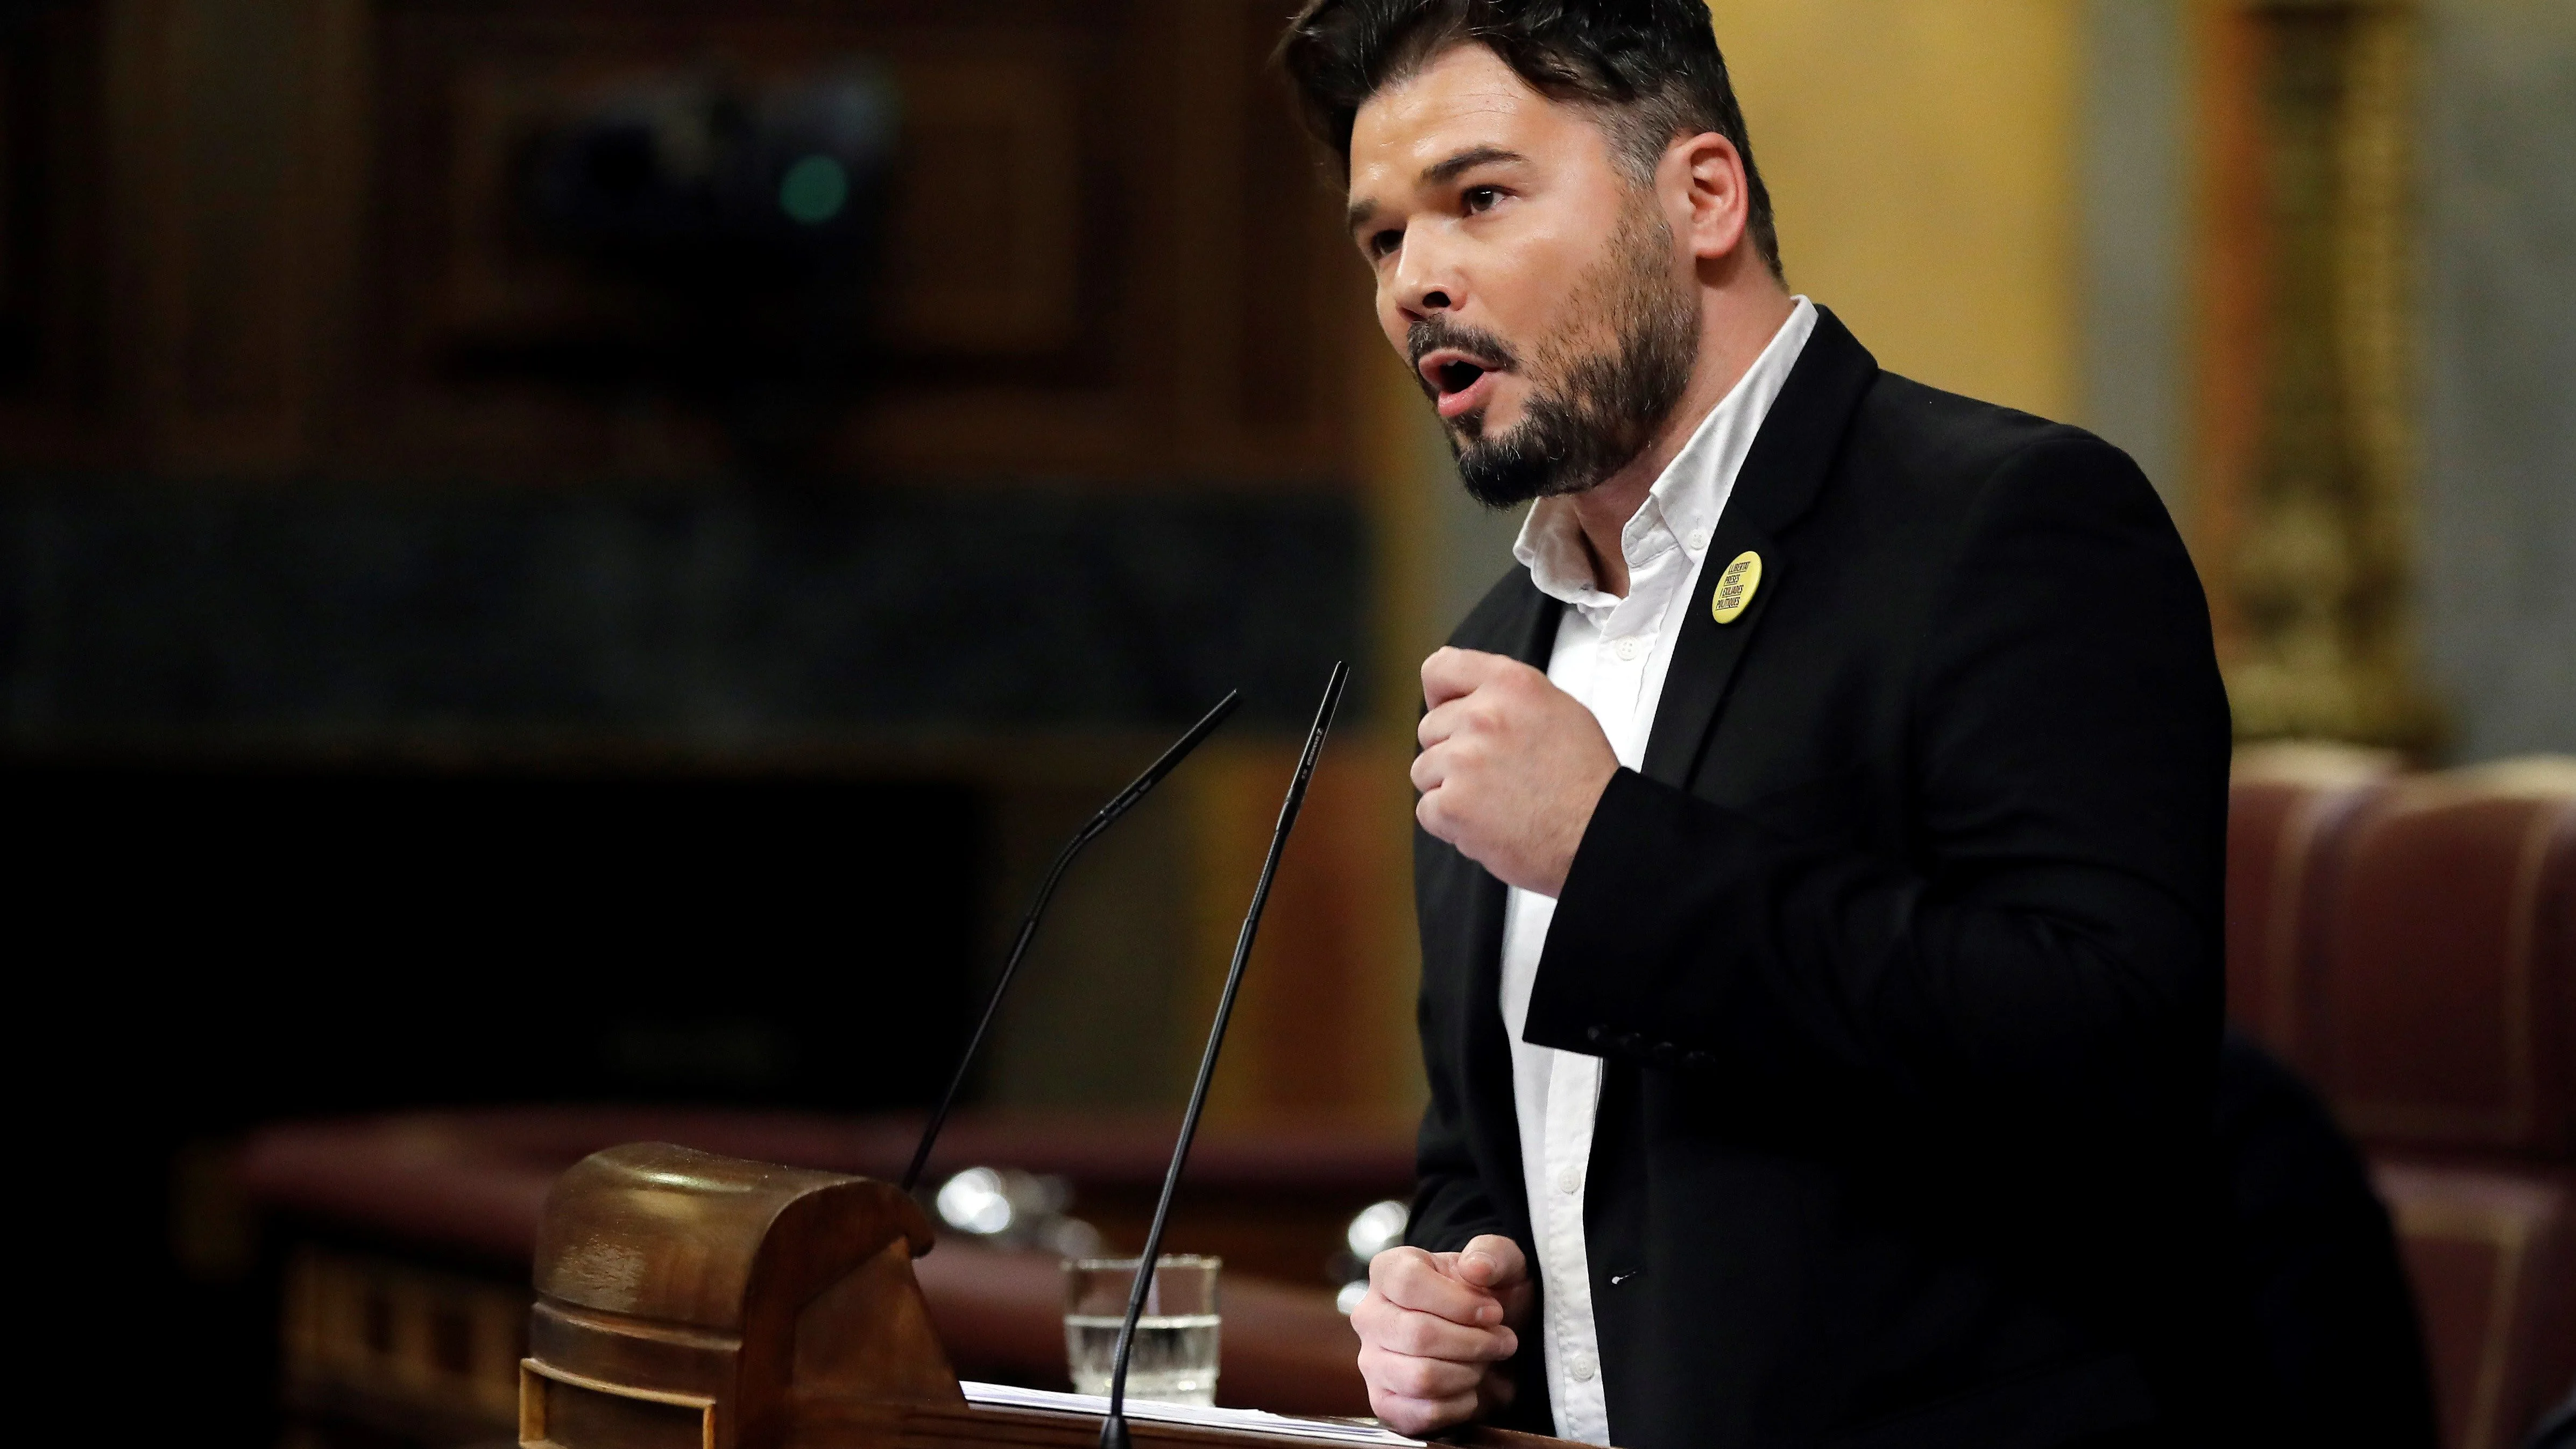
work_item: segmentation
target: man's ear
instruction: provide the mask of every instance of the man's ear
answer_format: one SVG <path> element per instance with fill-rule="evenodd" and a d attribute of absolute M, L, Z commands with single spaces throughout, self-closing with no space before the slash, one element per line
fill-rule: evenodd
<path fill-rule="evenodd" d="M 1744 243 L 1749 215 L 1749 193 L 1741 157 L 1733 143 L 1720 133 L 1706 132 L 1676 140 L 1666 153 L 1666 166 L 1678 172 L 1685 215 L 1685 240 L 1692 255 L 1705 261 L 1726 257 Z"/>

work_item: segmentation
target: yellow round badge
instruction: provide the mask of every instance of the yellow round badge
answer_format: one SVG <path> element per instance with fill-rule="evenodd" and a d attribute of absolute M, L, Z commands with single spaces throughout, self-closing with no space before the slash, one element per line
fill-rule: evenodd
<path fill-rule="evenodd" d="M 1712 595 L 1711 608 L 1714 621 L 1721 625 L 1732 623 L 1750 604 L 1760 583 L 1762 572 L 1761 560 L 1756 552 L 1746 550 L 1730 562 L 1721 574 Z"/>

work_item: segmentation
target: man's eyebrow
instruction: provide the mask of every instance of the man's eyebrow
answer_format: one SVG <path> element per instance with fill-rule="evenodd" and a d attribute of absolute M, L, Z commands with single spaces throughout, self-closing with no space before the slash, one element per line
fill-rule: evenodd
<path fill-rule="evenodd" d="M 1427 186 L 1443 185 L 1472 169 L 1489 164 L 1524 162 L 1528 159 L 1520 153 L 1487 143 L 1454 154 L 1424 169 L 1418 183 Z M 1355 233 L 1377 212 L 1379 206 L 1375 198 L 1361 198 L 1350 203 L 1345 214 L 1345 231 Z"/>
<path fill-rule="evenodd" d="M 1435 186 L 1447 183 L 1467 171 L 1488 164 L 1526 161 L 1523 155 L 1501 147 L 1488 144 L 1474 147 L 1457 153 L 1426 168 L 1419 179 L 1423 185 Z"/>

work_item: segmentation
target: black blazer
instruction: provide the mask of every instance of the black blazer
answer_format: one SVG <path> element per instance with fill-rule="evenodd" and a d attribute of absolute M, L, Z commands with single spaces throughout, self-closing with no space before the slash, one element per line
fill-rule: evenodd
<path fill-rule="evenodd" d="M 1688 607 L 1641 770 L 1617 773 L 1584 835 L 1546 941 L 1525 1029 L 1528 1041 L 1606 1060 L 1585 1211 L 1610 1431 L 1620 1446 L 2045 1446 L 2095 1441 L 2208 1443 L 2226 1427 L 2242 1317 L 2216 1283 L 2222 1198 L 2211 1158 L 2212 1075 L 2221 1022 L 2221 898 L 2229 723 L 2197 575 L 2159 499 L 2125 454 L 2080 431 L 1888 375 L 1830 313 L 1824 313 L 1745 461 Z M 1436 1251 L 1492 1231 L 1531 1243 L 1498 989 L 1505 888 L 1449 846 L 1417 833 L 1416 890 L 1425 968 L 1418 1016 L 1430 1087 L 1410 1238 Z M 1515 568 L 1473 610 L 1451 642 L 1545 666 L 1560 611 Z M 1742 616 L 1716 624 L 1709 595 L 1726 563 L 1758 552 L 1762 578 Z M 1539 1332 L 1525 1333 L 1514 1421 L 1547 1425 Z"/>

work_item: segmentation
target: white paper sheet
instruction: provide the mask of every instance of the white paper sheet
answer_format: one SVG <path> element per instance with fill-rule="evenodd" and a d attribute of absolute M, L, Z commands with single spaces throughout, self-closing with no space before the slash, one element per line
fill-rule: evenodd
<path fill-rule="evenodd" d="M 1421 1442 L 1374 1425 L 1357 1421 L 1297 1418 L 1248 1409 L 1198 1407 L 1130 1399 L 1123 1410 L 1129 1419 L 1254 1432 L 1321 1443 L 1392 1446 L 1420 1449 Z M 1106 1397 L 965 1381 L 961 1386 L 970 1405 L 1076 1413 L 1098 1418 L 1107 1415 Z"/>

